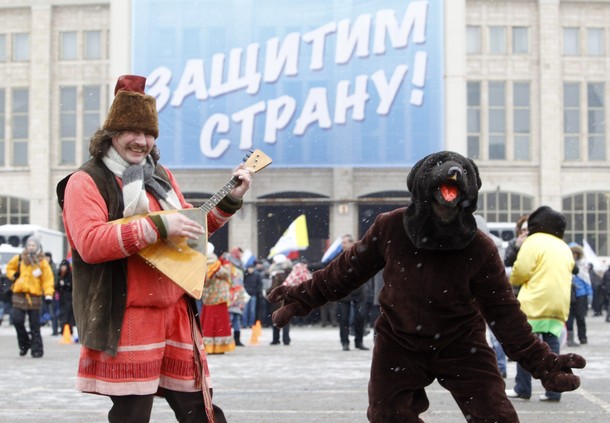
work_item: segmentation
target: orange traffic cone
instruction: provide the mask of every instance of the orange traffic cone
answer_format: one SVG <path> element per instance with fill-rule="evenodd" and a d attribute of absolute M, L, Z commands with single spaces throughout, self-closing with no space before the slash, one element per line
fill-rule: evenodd
<path fill-rule="evenodd" d="M 65 324 L 64 326 L 61 343 L 64 344 L 72 344 L 73 342 L 69 324 Z"/>
<path fill-rule="evenodd" d="M 258 339 L 260 335 L 259 331 L 257 330 L 256 323 L 252 328 L 251 335 L 249 343 L 251 345 L 256 345 L 259 343 Z"/>
<path fill-rule="evenodd" d="M 257 320 L 252 330 L 256 332 L 257 337 L 260 337 L 262 334 L 262 326 L 260 320 Z"/>

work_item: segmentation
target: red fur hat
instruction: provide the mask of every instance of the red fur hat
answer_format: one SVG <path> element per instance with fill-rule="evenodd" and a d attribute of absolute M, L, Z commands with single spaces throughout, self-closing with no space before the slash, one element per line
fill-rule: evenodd
<path fill-rule="evenodd" d="M 146 79 L 145 77 L 134 75 L 124 75 L 119 77 L 115 89 L 115 97 L 103 126 L 104 129 L 118 131 L 141 131 L 156 138 L 158 137 L 158 119 L 155 98 L 144 93 Z"/>

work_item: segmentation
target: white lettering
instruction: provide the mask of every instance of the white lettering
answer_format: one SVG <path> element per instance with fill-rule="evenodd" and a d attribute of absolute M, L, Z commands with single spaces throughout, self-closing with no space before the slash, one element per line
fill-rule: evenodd
<path fill-rule="evenodd" d="M 207 88 L 205 82 L 204 60 L 200 59 L 191 59 L 193 60 L 188 60 L 178 86 L 174 92 L 171 103 L 172 107 L 179 107 L 187 96 L 194 93 L 196 98 L 201 101 L 206 100 L 208 96 Z"/>
<path fill-rule="evenodd" d="M 372 16 L 369 14 L 364 14 L 357 17 L 350 30 L 350 20 L 346 19 L 339 21 L 337 28 L 337 38 L 335 54 L 335 63 L 342 64 L 348 63 L 355 49 L 358 57 L 369 57 L 369 43 L 370 37 Z"/>
<path fill-rule="evenodd" d="M 383 54 L 386 50 L 386 31 L 389 36 L 391 44 L 395 49 L 406 47 L 408 46 L 408 39 L 413 29 L 413 41 L 416 43 L 424 43 L 426 39 L 425 37 L 428 1 L 414 1 L 409 4 L 404 16 L 401 26 L 399 27 L 394 10 L 386 9 L 378 11 L 376 17 L 376 28 L 374 38 L 373 50 L 375 54 Z"/>
<path fill-rule="evenodd" d="M 380 98 L 380 101 L 376 111 L 380 115 L 387 115 L 389 112 L 402 82 L 405 77 L 408 70 L 408 65 L 398 65 L 395 69 L 393 74 L 389 83 L 388 82 L 384 70 L 380 70 L 376 72 L 371 76 Z"/>
<path fill-rule="evenodd" d="M 149 86 L 148 94 L 156 99 L 156 107 L 158 112 L 162 110 L 165 106 L 170 97 L 170 92 L 169 83 L 172 77 L 170 69 L 163 67 L 158 67 L 149 74 L 147 80 L 147 86 Z"/>
<path fill-rule="evenodd" d="M 273 83 L 277 81 L 284 68 L 284 75 L 291 76 L 298 75 L 298 65 L 300 41 L 300 33 L 294 32 L 287 35 L 280 47 L 279 38 L 273 38 L 267 41 L 266 46 L 266 51 L 265 66 L 263 80 L 268 83 Z"/>
<path fill-rule="evenodd" d="M 303 34 L 302 39 L 307 43 L 312 44 L 311 60 L 310 65 L 310 70 L 319 70 L 324 68 L 324 55 L 326 36 L 336 31 L 336 22 L 331 22 L 307 33 Z"/>
<path fill-rule="evenodd" d="M 354 91 L 354 95 L 349 95 L 350 82 L 346 80 L 344 81 L 340 81 L 337 86 L 335 108 L 335 115 L 334 119 L 335 123 L 342 124 L 346 123 L 348 109 L 352 107 L 352 119 L 359 121 L 364 120 L 364 114 L 366 102 L 370 97 L 367 91 L 367 85 L 368 77 L 365 75 L 361 75 L 356 78 Z"/>
<path fill-rule="evenodd" d="M 209 91 L 210 96 L 215 97 L 242 89 L 246 89 L 247 93 L 254 94 L 259 91 L 261 76 L 256 70 L 258 65 L 258 55 L 259 45 L 255 43 L 248 46 L 246 54 L 246 64 L 244 68 L 245 75 L 240 76 L 243 49 L 237 48 L 232 49 L 229 54 L 229 59 L 228 68 L 226 72 L 226 82 L 223 82 L 223 77 L 225 73 L 225 54 L 215 54 L 212 58 L 212 67 Z"/>
<path fill-rule="evenodd" d="M 206 157 L 213 158 L 219 158 L 228 148 L 231 142 L 227 139 L 220 139 L 215 148 L 212 144 L 213 142 L 213 136 L 215 132 L 223 134 L 228 132 L 230 128 L 229 119 L 225 114 L 216 113 L 209 117 L 204 124 L 200 133 L 200 150 Z"/>
<path fill-rule="evenodd" d="M 326 94 L 327 92 L 326 88 L 312 88 L 309 93 L 302 110 L 301 114 L 298 119 L 294 130 L 294 134 L 302 136 L 309 125 L 317 121 L 320 128 L 326 129 L 331 127 L 331 120 L 328 107 L 328 103 Z"/>
<path fill-rule="evenodd" d="M 296 100 L 292 97 L 285 95 L 278 98 L 274 99 L 268 101 L 264 135 L 264 140 L 266 143 L 273 144 L 277 141 L 277 131 L 284 129 L 291 119 L 296 109 Z"/>
<path fill-rule="evenodd" d="M 253 142 L 253 138 L 254 122 L 255 116 L 265 110 L 265 101 L 260 101 L 251 106 L 245 108 L 240 111 L 233 114 L 232 118 L 234 122 L 242 123 L 241 128 L 241 132 L 239 148 L 244 150 L 252 148 Z"/>

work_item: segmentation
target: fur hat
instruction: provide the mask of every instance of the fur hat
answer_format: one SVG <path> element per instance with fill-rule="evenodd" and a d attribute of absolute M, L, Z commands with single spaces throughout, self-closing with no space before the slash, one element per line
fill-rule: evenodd
<path fill-rule="evenodd" d="M 141 131 L 156 138 L 158 137 L 158 117 L 156 107 L 156 101 L 153 96 L 146 95 L 144 91 L 146 80 L 144 77 L 135 75 L 124 75 L 119 77 L 115 89 L 115 97 L 103 126 L 104 129 L 118 131 Z"/>
<path fill-rule="evenodd" d="M 529 235 L 540 232 L 550 234 L 562 239 L 566 228 L 566 219 L 563 214 L 554 210 L 548 206 L 541 206 L 532 213 L 530 215 L 528 219 L 528 227 Z"/>
<path fill-rule="evenodd" d="M 585 256 L 583 247 L 578 244 L 578 243 L 573 242 L 569 244 L 569 246 L 573 254 L 576 254 L 578 257 L 578 259 L 581 259 Z"/>

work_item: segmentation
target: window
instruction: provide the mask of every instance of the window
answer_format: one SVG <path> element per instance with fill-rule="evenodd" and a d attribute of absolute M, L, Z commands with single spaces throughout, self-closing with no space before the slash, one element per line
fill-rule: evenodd
<path fill-rule="evenodd" d="M 25 61 L 29 61 L 29 33 L 17 33 L 13 35 L 13 61 L 18 62 Z"/>
<path fill-rule="evenodd" d="M 6 112 L 5 107 L 5 89 L 0 88 L 0 166 L 5 166 L 5 150 L 6 146 L 5 125 L 6 118 L 5 115 Z"/>
<path fill-rule="evenodd" d="M 7 224 L 30 224 L 29 215 L 29 201 L 25 199 L 5 196 L 0 196 L 0 225 Z"/>
<path fill-rule="evenodd" d="M 583 192 L 564 197 L 562 203 L 562 211 L 566 218 L 567 224 L 564 239 L 577 242 L 582 245 L 584 238 L 598 256 L 605 256 L 610 255 L 610 251 L 608 245 L 608 240 L 610 233 L 609 220 L 610 222 L 610 209 L 608 205 L 610 198 L 606 192 Z"/>
<path fill-rule="evenodd" d="M 76 117 L 76 95 L 77 97 L 76 87 L 60 87 L 60 164 L 74 164 L 76 155 L 76 126 L 77 122 Z"/>
<path fill-rule="evenodd" d="M 587 83 L 587 90 L 588 124 L 588 160 L 595 161 L 602 161 L 606 159 L 605 138 L 605 121 L 604 117 L 605 113 L 604 102 L 604 83 Z"/>
<path fill-rule="evenodd" d="M 569 27 L 563 29 L 563 54 L 566 56 L 574 56 L 579 55 L 580 51 L 579 44 L 579 28 L 573 28 Z"/>
<path fill-rule="evenodd" d="M 564 136 L 564 160 L 580 160 L 580 87 L 579 83 L 569 83 L 565 82 L 563 89 L 563 114 L 564 120 L 563 124 Z"/>
<path fill-rule="evenodd" d="M 587 28 L 587 54 L 590 56 L 604 56 L 604 28 Z"/>
<path fill-rule="evenodd" d="M 490 160 L 501 160 L 506 159 L 506 107 L 505 82 L 489 82 L 489 116 L 488 120 L 489 132 L 489 147 L 488 154 Z"/>
<path fill-rule="evenodd" d="M 480 157 L 481 120 L 481 82 L 467 82 L 467 130 L 468 134 L 467 139 L 467 151 L 468 157 L 475 159 Z"/>
<path fill-rule="evenodd" d="M 466 41 L 466 49 L 467 54 L 481 54 L 481 26 L 467 26 Z"/>
<path fill-rule="evenodd" d="M 84 54 L 84 58 L 90 60 L 101 59 L 102 57 L 101 35 L 101 31 L 85 31 L 84 35 L 85 37 Z"/>
<path fill-rule="evenodd" d="M 489 54 L 506 54 L 506 45 L 505 28 L 497 26 L 490 26 L 489 29 Z"/>
<path fill-rule="evenodd" d="M 0 62 L 5 62 L 7 61 L 7 57 L 6 38 L 6 34 L 0 34 Z"/>
<path fill-rule="evenodd" d="M 84 108 L 83 125 L 83 140 L 82 159 L 84 163 L 89 157 L 89 142 L 90 138 L 100 126 L 101 112 L 101 86 L 96 85 L 94 86 L 84 86 L 83 91 Z"/>
<path fill-rule="evenodd" d="M 530 134 L 531 130 L 530 123 L 530 88 L 529 83 L 514 83 L 513 88 L 513 121 L 514 143 L 513 155 L 515 160 L 530 160 Z"/>
<path fill-rule="evenodd" d="M 22 89 L 14 89 L 13 92 L 12 114 L 13 128 L 12 134 L 13 142 L 13 165 L 18 166 L 26 166 L 28 163 L 29 112 L 29 92 L 27 88 Z"/>
<path fill-rule="evenodd" d="M 60 60 L 77 60 L 77 32 L 73 31 L 69 31 L 67 32 L 60 32 L 60 50 L 59 54 L 60 56 Z"/>
<path fill-rule="evenodd" d="M 467 81 L 467 156 L 472 159 L 493 160 L 511 160 L 531 161 L 532 151 L 531 82 L 483 81 Z"/>
<path fill-rule="evenodd" d="M 529 42 L 528 27 L 513 27 L 512 30 L 513 54 L 525 54 L 529 52 Z"/>
<path fill-rule="evenodd" d="M 478 198 L 477 213 L 481 213 L 487 222 L 516 222 L 520 216 L 530 213 L 533 209 L 533 197 L 516 193 L 508 192 L 504 192 L 499 190 L 488 192 L 484 192 L 480 193 Z"/>

